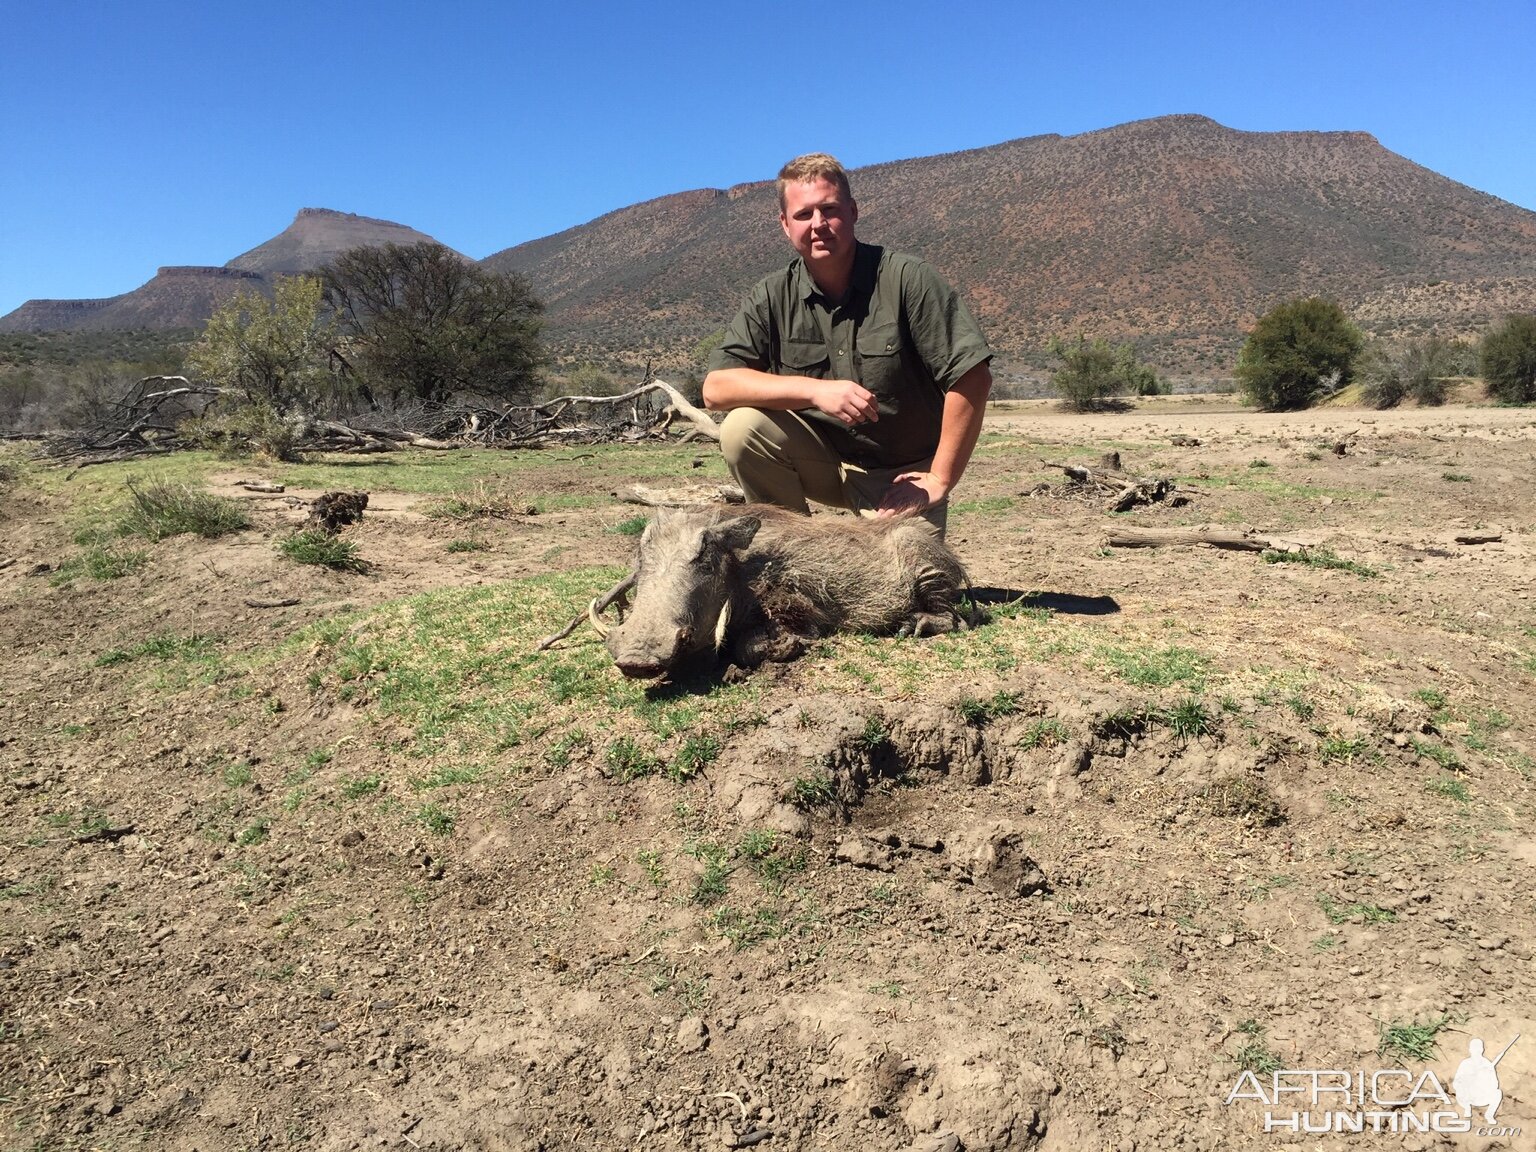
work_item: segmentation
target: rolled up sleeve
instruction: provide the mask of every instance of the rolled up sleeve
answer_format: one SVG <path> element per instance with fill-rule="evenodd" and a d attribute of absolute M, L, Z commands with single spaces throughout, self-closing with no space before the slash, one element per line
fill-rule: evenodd
<path fill-rule="evenodd" d="M 905 269 L 903 291 L 906 298 L 909 333 L 915 349 L 936 382 L 946 392 L 976 365 L 989 362 L 993 354 L 975 319 L 959 294 L 926 263 L 914 261 Z"/>

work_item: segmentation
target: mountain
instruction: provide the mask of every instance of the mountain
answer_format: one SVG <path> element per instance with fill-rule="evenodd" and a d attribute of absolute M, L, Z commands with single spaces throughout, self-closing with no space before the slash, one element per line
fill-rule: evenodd
<path fill-rule="evenodd" d="M 1244 132 L 1199 116 L 1179 114 L 1073 136 L 1039 135 L 981 149 L 865 167 L 852 173 L 861 238 L 923 256 L 963 290 L 1005 363 L 1035 363 L 1050 336 L 1084 334 L 1132 341 L 1165 370 L 1227 375 L 1244 332 L 1264 310 L 1290 295 L 1320 293 L 1337 297 L 1375 331 L 1402 333 L 1436 325 L 1467 333 L 1509 310 L 1529 306 L 1536 284 L 1536 214 L 1441 176 L 1385 149 L 1371 135 L 1355 132 Z M 634 205 L 573 229 L 496 253 L 484 265 L 525 275 L 546 302 L 550 342 L 566 356 L 686 367 L 700 338 L 723 327 L 753 281 L 792 258 L 777 224 L 774 184 L 767 181 L 723 190 L 690 191 Z"/>
<path fill-rule="evenodd" d="M 1445 178 L 1389 151 L 1364 132 L 1239 132 L 1200 116 L 1177 114 L 1068 137 L 1045 134 L 974 150 L 870 166 L 852 173 L 862 238 L 923 256 L 962 289 L 995 346 L 1004 373 L 1041 364 L 1048 339 L 1081 333 L 1134 343 L 1164 371 L 1201 376 L 1228 376 L 1247 327 L 1272 304 L 1299 293 L 1333 295 L 1372 332 L 1470 334 L 1508 311 L 1529 310 L 1536 295 L 1536 214 Z M 620 209 L 578 227 L 495 253 L 483 266 L 524 275 L 547 304 L 546 336 L 559 360 L 693 369 L 700 341 L 724 327 L 752 282 L 792 257 L 778 226 L 773 181 L 674 194 Z M 274 275 L 314 269 L 350 246 L 430 239 L 402 225 L 320 209 L 303 209 L 286 231 L 218 268 L 165 268 L 136 291 L 101 301 L 30 301 L 0 321 L 0 331 L 196 326 L 234 289 L 268 284 Z"/>
<path fill-rule="evenodd" d="M 228 262 L 226 268 L 256 273 L 266 278 L 312 271 L 328 264 L 343 252 L 355 247 L 380 246 L 389 243 L 405 246 L 421 242 L 435 242 L 432 237 L 401 224 L 325 209 L 305 208 L 300 210 L 292 224 L 280 234 Z"/>
<path fill-rule="evenodd" d="M 316 270 L 350 248 L 394 243 L 404 245 L 433 239 L 401 224 L 325 209 L 303 208 L 285 231 L 220 267 L 189 266 L 161 267 L 150 281 L 131 292 L 109 298 L 86 300 L 30 300 L 0 319 L 0 333 L 63 330 L 92 331 L 96 330 L 199 328 L 219 305 L 236 291 L 268 291 L 275 277 Z"/>

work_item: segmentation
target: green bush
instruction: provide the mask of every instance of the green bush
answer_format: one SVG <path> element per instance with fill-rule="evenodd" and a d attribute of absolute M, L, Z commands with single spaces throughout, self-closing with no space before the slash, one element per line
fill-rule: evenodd
<path fill-rule="evenodd" d="M 1521 404 L 1536 402 L 1536 314 L 1518 314 L 1507 317 L 1505 321 L 1485 334 L 1479 349 L 1479 371 L 1486 384 L 1489 395 L 1506 403 Z"/>
<path fill-rule="evenodd" d="M 183 421 L 177 431 L 188 445 L 214 451 L 226 457 L 238 458 L 257 456 L 282 461 L 295 461 L 304 423 L 301 418 L 285 417 L 265 401 L 241 402 L 226 410 L 213 410 Z"/>
<path fill-rule="evenodd" d="M 129 480 L 128 486 L 134 504 L 119 526 L 122 535 L 137 535 L 155 541 L 185 533 L 194 533 L 203 538 L 211 539 L 248 528 L 250 521 L 245 509 L 235 501 L 196 490 L 187 484 L 157 481 L 141 487 Z"/>
<path fill-rule="evenodd" d="M 1055 338 L 1048 345 L 1048 352 L 1061 362 L 1052 374 L 1051 384 L 1066 404 L 1075 410 L 1086 411 L 1101 407 L 1109 398 L 1130 393 L 1143 396 L 1171 393 L 1171 385 L 1160 379 L 1152 367 L 1138 361 L 1132 345 L 1113 346 L 1103 338 L 1090 341 L 1080 335 L 1074 344 Z"/>
<path fill-rule="evenodd" d="M 1262 316 L 1244 344 L 1235 371 L 1245 396 L 1263 410 L 1292 410 L 1306 407 L 1323 396 L 1349 383 L 1356 360 L 1363 348 L 1363 337 L 1335 302 L 1316 297 L 1285 301 Z"/>
<path fill-rule="evenodd" d="M 289 559 L 299 563 L 317 565 L 339 570 L 361 572 L 366 570 L 367 564 L 358 556 L 356 544 L 314 529 L 296 533 L 283 539 L 278 546 L 280 553 Z"/>
<path fill-rule="evenodd" d="M 1445 403 L 1448 387 L 1445 378 L 1455 374 L 1455 347 L 1438 336 L 1432 335 L 1421 339 L 1411 339 L 1394 347 L 1375 345 L 1367 351 L 1361 370 L 1362 396 L 1365 402 L 1378 409 L 1394 407 L 1407 398 L 1423 406 L 1437 406 Z"/>

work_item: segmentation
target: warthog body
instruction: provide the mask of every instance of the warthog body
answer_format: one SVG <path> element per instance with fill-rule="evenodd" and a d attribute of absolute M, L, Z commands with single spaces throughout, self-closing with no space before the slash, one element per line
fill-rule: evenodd
<path fill-rule="evenodd" d="M 905 520 L 813 520 L 769 505 L 734 509 L 661 510 L 639 540 L 633 604 L 623 623 L 606 633 L 607 646 L 625 676 L 651 678 L 669 672 L 692 657 L 719 652 L 744 669 L 769 660 L 791 660 L 803 653 L 809 641 L 840 631 L 927 636 L 966 626 L 955 607 L 967 579 L 958 558 L 925 529 Z"/>

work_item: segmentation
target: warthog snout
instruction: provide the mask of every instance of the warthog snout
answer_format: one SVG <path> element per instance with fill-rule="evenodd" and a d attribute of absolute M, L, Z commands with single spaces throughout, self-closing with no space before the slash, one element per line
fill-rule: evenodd
<path fill-rule="evenodd" d="M 692 640 L 691 631 L 687 628 L 664 629 L 646 628 L 625 624 L 611 631 L 605 643 L 624 677 L 638 679 L 654 679 L 664 674 L 689 651 Z"/>

